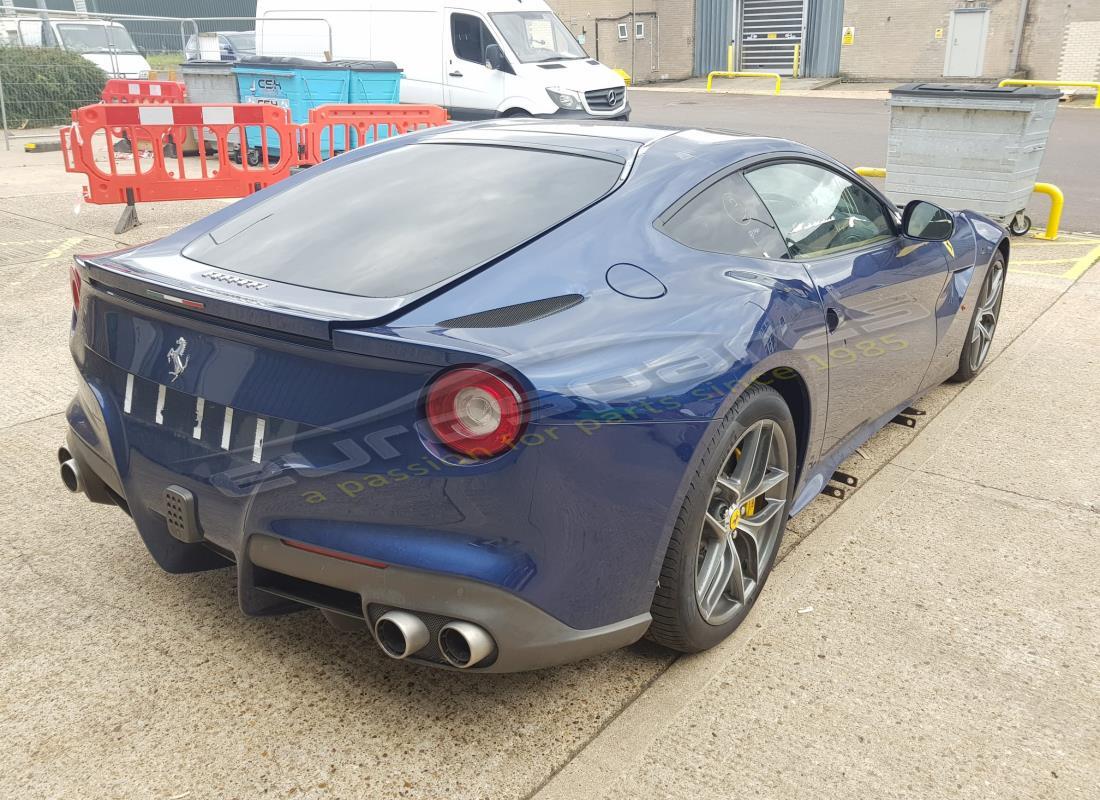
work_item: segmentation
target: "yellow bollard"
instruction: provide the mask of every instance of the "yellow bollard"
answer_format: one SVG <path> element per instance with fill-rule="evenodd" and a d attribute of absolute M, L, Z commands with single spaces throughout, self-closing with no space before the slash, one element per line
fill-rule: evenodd
<path fill-rule="evenodd" d="M 1097 93 L 1094 108 L 1100 108 L 1100 82 L 1049 81 L 1045 80 L 1005 79 L 998 84 L 999 87 L 1010 86 L 1030 86 L 1063 87 L 1067 86 L 1093 88 Z"/>
<path fill-rule="evenodd" d="M 1051 208 L 1046 229 L 1042 234 L 1034 234 L 1034 238 L 1050 241 L 1057 240 L 1064 203 L 1064 194 L 1057 186 L 1047 183 L 1035 183 L 1034 192 L 1045 194 L 1051 198 Z"/>
<path fill-rule="evenodd" d="M 796 79 L 800 77 L 800 44 L 795 44 L 792 67 L 792 76 Z"/>
<path fill-rule="evenodd" d="M 1065 200 L 1064 195 L 1060 188 L 1052 184 L 1039 182 L 1034 185 L 1033 192 L 1048 195 L 1051 199 L 1051 208 L 1046 228 L 1042 234 L 1033 234 L 1034 238 L 1049 241 L 1055 241 L 1058 237 L 1061 218 Z M 864 167 L 854 167 L 855 172 L 863 177 L 886 178 L 886 170 L 882 168 Z"/>
<path fill-rule="evenodd" d="M 774 94 L 779 96 L 781 88 L 781 76 L 776 73 L 754 72 L 735 72 L 733 69 L 733 56 L 734 48 L 732 42 L 727 49 L 727 70 L 723 72 L 719 71 L 709 72 L 707 78 L 706 91 L 711 93 L 713 77 L 766 77 L 775 79 L 775 89 Z"/>

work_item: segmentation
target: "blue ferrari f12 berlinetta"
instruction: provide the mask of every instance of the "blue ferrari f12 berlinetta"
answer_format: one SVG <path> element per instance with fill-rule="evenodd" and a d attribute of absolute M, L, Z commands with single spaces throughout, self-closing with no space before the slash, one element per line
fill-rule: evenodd
<path fill-rule="evenodd" d="M 716 645 L 744 620 L 764 588 L 788 520 L 826 487 L 843 458 L 932 386 L 973 377 L 986 361 L 998 321 L 1009 250 L 1004 230 L 984 217 L 916 201 L 900 210 L 852 170 L 815 150 L 781 139 L 631 125 L 506 120 L 423 130 L 351 150 L 156 242 L 120 252 L 75 259 L 71 348 L 80 379 L 59 458 L 66 487 L 127 511 L 156 562 L 170 573 L 234 567 L 242 611 L 259 616 L 315 607 L 334 625 L 368 631 L 388 656 L 446 668 L 502 672 L 549 666 L 627 645 L 644 635 L 682 652 Z"/>

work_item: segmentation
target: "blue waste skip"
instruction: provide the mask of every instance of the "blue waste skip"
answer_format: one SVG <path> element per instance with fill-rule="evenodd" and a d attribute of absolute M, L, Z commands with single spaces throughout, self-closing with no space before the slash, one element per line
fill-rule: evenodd
<path fill-rule="evenodd" d="M 243 61 L 234 66 L 241 102 L 271 104 L 289 109 L 292 122 L 306 124 L 311 109 L 322 105 L 356 103 L 399 103 L 401 71 L 393 62 L 348 60 L 324 62 L 288 57 L 257 56 Z M 259 127 L 248 127 L 246 131 L 250 163 L 258 163 L 262 138 Z M 270 158 L 278 158 L 279 144 L 277 133 L 268 131 L 268 149 Z M 334 152 L 345 150 L 344 131 L 338 128 L 334 132 Z M 322 145 L 328 148 L 327 131 Z"/>

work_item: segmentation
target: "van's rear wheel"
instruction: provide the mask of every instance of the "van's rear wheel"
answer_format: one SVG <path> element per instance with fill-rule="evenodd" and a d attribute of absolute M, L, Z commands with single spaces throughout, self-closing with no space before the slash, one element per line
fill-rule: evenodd
<path fill-rule="evenodd" d="M 696 468 L 667 551 L 652 606 L 651 638 L 663 645 L 683 652 L 696 652 L 716 645 L 736 629 L 752 608 L 771 571 L 785 529 L 794 483 L 796 443 L 793 419 L 782 397 L 772 388 L 754 384 L 734 403 Z"/>

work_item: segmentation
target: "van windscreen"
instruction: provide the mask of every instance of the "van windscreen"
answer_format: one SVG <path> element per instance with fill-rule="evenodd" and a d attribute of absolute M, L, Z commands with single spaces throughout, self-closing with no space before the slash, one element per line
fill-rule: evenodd
<path fill-rule="evenodd" d="M 371 297 L 396 297 L 416 293 L 492 260 L 559 223 L 612 190 L 622 171 L 621 162 L 556 151 L 470 144 L 417 143 L 356 160 L 319 173 L 260 202 L 186 246 L 182 255 L 208 265 L 260 278 L 329 291 Z"/>

